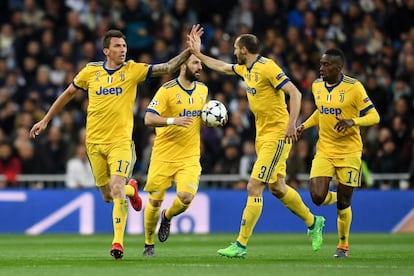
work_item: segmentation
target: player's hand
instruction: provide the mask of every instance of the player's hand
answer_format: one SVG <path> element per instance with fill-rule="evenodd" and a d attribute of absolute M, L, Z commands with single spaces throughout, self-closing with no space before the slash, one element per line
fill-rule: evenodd
<path fill-rule="evenodd" d="M 47 125 L 47 122 L 45 122 L 42 120 L 41 120 L 33 126 L 29 133 L 31 138 L 34 138 L 46 129 Z"/>
<path fill-rule="evenodd" d="M 192 124 L 194 118 L 190 117 L 182 116 L 184 117 L 178 117 L 174 118 L 174 125 L 175 125 L 187 128 Z"/>
<path fill-rule="evenodd" d="M 355 125 L 354 121 L 351 119 L 341 119 L 338 117 L 335 118 L 338 120 L 338 121 L 335 126 L 334 129 L 338 131 L 339 133 L 344 132 L 348 129 Z"/>
<path fill-rule="evenodd" d="M 302 124 L 296 128 L 296 134 L 298 138 L 299 139 L 302 135 L 304 131 L 304 125 Z"/>
<path fill-rule="evenodd" d="M 195 54 L 201 52 L 201 37 L 203 33 L 204 32 L 202 27 L 198 24 L 194 26 L 193 26 L 191 30 L 189 35 L 187 35 L 187 45 L 191 52 L 191 53 Z"/>
<path fill-rule="evenodd" d="M 286 131 L 285 138 L 285 142 L 289 144 L 290 144 L 297 141 L 298 139 L 298 137 L 296 131 L 296 127 L 293 125 L 288 125 L 288 127 Z"/>

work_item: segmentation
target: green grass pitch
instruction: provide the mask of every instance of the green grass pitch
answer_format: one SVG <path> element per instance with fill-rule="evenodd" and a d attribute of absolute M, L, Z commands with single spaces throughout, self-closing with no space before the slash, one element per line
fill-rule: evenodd
<path fill-rule="evenodd" d="M 414 275 L 414 234 L 351 234 L 351 244 L 350 259 L 336 259 L 332 257 L 338 240 L 336 234 L 324 234 L 324 247 L 319 251 L 313 252 L 306 234 L 254 234 L 249 243 L 247 258 L 241 259 L 233 259 L 217 256 L 216 249 L 228 246 L 237 234 L 210 234 L 206 235 L 172 234 L 167 242 L 163 243 L 156 242 L 156 258 L 142 258 L 142 252 L 144 239 L 143 235 L 126 235 L 125 240 L 125 251 L 123 260 L 113 260 L 109 253 L 112 236 L 108 235 L 43 235 L 37 236 L 15 235 L 0 235 L 0 275 L 75 275 L 102 276 L 157 275 L 161 276 L 180 275 L 307 275 Z"/>

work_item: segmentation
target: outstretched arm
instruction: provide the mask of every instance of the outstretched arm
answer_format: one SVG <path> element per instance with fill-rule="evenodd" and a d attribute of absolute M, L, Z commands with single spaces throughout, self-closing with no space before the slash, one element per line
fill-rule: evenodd
<path fill-rule="evenodd" d="M 77 91 L 78 89 L 72 84 L 70 84 L 62 94 L 58 97 L 42 120 L 35 124 L 30 131 L 30 138 L 34 138 L 38 135 L 45 130 L 49 122 L 56 114 L 60 112 L 63 108 L 73 97 Z"/>
<path fill-rule="evenodd" d="M 167 62 L 153 65 L 152 72 L 152 76 L 156 77 L 159 76 L 166 74 L 170 74 L 176 72 L 180 66 L 182 64 L 188 59 L 191 54 L 190 50 L 187 48 L 178 55 Z M 190 32 L 190 36 L 194 36 L 200 38 L 203 33 L 203 28 L 198 24 L 194 26 L 193 26 Z M 189 44 L 188 40 L 186 44 Z"/>
<path fill-rule="evenodd" d="M 201 37 L 193 34 L 189 34 L 189 49 L 190 49 L 192 54 L 193 54 L 200 59 L 202 63 L 206 65 L 209 68 L 222 74 L 235 75 L 235 74 L 232 68 L 232 64 L 227 63 L 222 61 L 205 55 L 201 53 Z"/>

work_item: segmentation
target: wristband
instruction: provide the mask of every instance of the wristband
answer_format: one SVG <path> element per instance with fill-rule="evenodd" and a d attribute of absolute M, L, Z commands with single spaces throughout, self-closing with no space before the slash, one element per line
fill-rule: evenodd
<path fill-rule="evenodd" d="M 171 117 L 169 118 L 167 118 L 166 123 L 168 125 L 174 125 L 174 121 L 175 119 Z"/>

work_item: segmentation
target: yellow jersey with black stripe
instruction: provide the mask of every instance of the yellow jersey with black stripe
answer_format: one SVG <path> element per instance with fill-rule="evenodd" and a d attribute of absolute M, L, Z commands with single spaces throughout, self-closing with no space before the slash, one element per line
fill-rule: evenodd
<path fill-rule="evenodd" d="M 285 93 L 281 90 L 282 86 L 290 80 L 280 67 L 272 60 L 261 56 L 260 56 L 257 59 L 249 68 L 245 65 L 234 64 L 232 67 L 234 72 L 243 79 L 246 85 L 247 96 L 250 107 L 255 117 L 256 123 L 256 140 L 267 139 L 284 139 L 289 117 L 285 100 Z"/>
<path fill-rule="evenodd" d="M 341 133 L 334 129 L 335 126 L 338 121 L 337 118 L 348 119 L 360 117 L 374 107 L 363 86 L 358 80 L 342 74 L 340 80 L 335 85 L 329 86 L 326 82 L 321 79 L 315 80 L 312 85 L 312 91 L 318 111 L 319 139 L 317 143 L 317 154 L 321 156 L 331 158 L 354 157 L 361 157 L 363 147 L 359 126 L 354 126 Z"/>
<path fill-rule="evenodd" d="M 166 83 L 159 88 L 149 105 L 146 112 L 151 112 L 157 114 L 162 117 L 176 117 L 185 116 L 192 117 L 193 121 L 190 127 L 186 128 L 179 126 L 156 127 L 156 136 L 151 156 L 151 160 L 155 160 L 173 162 L 177 162 L 190 159 L 198 160 L 200 159 L 201 119 L 201 110 L 206 101 L 208 94 L 208 89 L 206 85 L 200 82 L 193 82 L 194 86 L 189 90 L 185 89 L 179 82 L 177 78 Z"/>
<path fill-rule="evenodd" d="M 138 83 L 148 80 L 151 76 L 152 66 L 142 63 L 137 63 L 133 61 L 127 61 L 117 69 L 111 70 L 106 68 L 106 62 L 96 62 L 88 63 L 77 75 L 73 81 L 73 85 L 77 88 L 87 91 L 89 100 L 87 111 L 86 134 L 87 132 L 86 141 L 90 143 L 101 144 L 106 144 L 132 140 L 133 118 L 133 108 L 136 97 Z"/>

